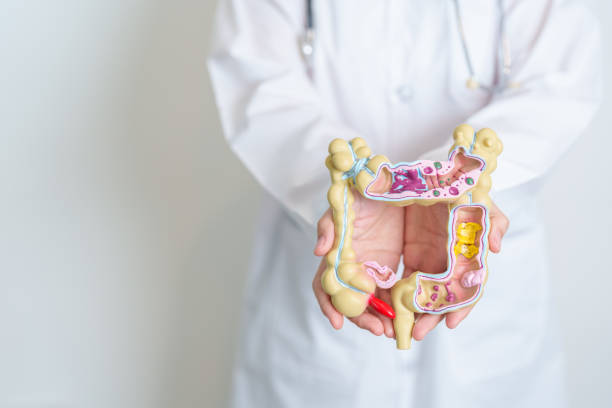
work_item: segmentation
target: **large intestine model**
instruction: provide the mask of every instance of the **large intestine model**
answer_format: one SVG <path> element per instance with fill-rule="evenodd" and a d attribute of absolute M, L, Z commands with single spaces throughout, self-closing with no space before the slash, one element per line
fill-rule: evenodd
<path fill-rule="evenodd" d="M 481 296 L 488 273 L 487 264 L 490 199 L 488 193 L 491 187 L 491 173 L 496 169 L 498 155 L 502 152 L 502 144 L 493 130 L 484 128 L 475 133 L 471 126 L 463 124 L 455 129 L 453 135 L 454 143 L 450 150 L 448 161 L 421 160 L 416 162 L 391 164 L 385 156 L 379 155 L 374 156 L 364 140 L 358 137 L 350 141 L 335 139 L 330 144 L 326 165 L 330 172 L 332 184 L 328 192 L 328 200 L 333 211 L 335 239 L 332 249 L 326 256 L 327 266 L 322 276 L 322 288 L 330 295 L 334 307 L 348 318 L 362 314 L 369 305 L 379 312 L 393 318 L 398 349 L 410 349 L 415 313 L 441 314 L 467 307 L 477 302 Z M 359 262 L 351 244 L 353 228 L 353 188 L 367 199 L 384 201 L 391 205 L 404 206 L 415 204 L 427 206 L 438 203 L 448 203 L 449 212 L 448 231 L 448 256 L 447 271 L 438 274 L 415 272 L 398 282 L 392 270 L 375 262 Z M 377 286 L 391 289 L 392 307 L 373 295 Z"/>

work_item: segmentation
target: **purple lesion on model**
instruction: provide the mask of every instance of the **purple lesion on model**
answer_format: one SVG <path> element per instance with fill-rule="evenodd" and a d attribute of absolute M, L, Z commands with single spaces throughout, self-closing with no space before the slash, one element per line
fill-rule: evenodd
<path fill-rule="evenodd" d="M 391 187 L 388 193 L 401 193 L 406 191 L 419 192 L 427 191 L 427 187 L 418 169 L 401 169 L 393 172 L 393 182 Z"/>

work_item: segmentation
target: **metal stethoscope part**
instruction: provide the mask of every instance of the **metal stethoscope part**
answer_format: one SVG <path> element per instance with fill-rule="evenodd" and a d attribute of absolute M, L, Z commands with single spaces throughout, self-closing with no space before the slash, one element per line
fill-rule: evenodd
<path fill-rule="evenodd" d="M 506 88 L 517 88 L 521 85 L 510 81 L 510 76 L 512 69 L 512 59 L 505 25 L 506 19 L 503 4 L 503 0 L 498 0 L 499 20 L 499 45 L 498 66 L 501 70 L 498 83 L 488 86 L 481 83 L 477 78 L 472 62 L 463 25 L 459 0 L 453 0 L 457 27 L 469 76 L 466 82 L 466 87 L 470 89 L 481 89 L 490 92 L 500 92 Z M 312 69 L 314 53 L 315 49 L 314 44 L 316 34 L 313 13 L 313 0 L 306 0 L 306 18 L 305 31 L 301 40 L 301 51 L 309 69 Z"/>

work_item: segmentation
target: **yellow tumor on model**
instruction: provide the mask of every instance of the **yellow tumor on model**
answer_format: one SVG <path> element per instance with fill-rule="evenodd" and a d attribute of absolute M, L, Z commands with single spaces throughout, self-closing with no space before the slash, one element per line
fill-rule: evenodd
<path fill-rule="evenodd" d="M 463 254 L 467 258 L 471 258 L 478 253 L 478 248 L 474 245 L 476 238 L 476 233 L 483 229 L 479 224 L 472 222 L 468 222 L 466 223 L 460 223 L 457 227 L 457 231 L 456 239 L 457 237 L 457 242 L 454 248 L 455 255 Z"/>

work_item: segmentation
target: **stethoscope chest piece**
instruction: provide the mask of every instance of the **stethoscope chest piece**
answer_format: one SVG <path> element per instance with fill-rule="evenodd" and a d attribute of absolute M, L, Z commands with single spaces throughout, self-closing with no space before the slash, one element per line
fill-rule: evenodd
<path fill-rule="evenodd" d="M 302 55 L 306 62 L 308 66 L 312 65 L 314 53 L 314 47 L 315 33 L 312 28 L 308 28 L 305 32 L 300 41 L 301 51 Z"/>

